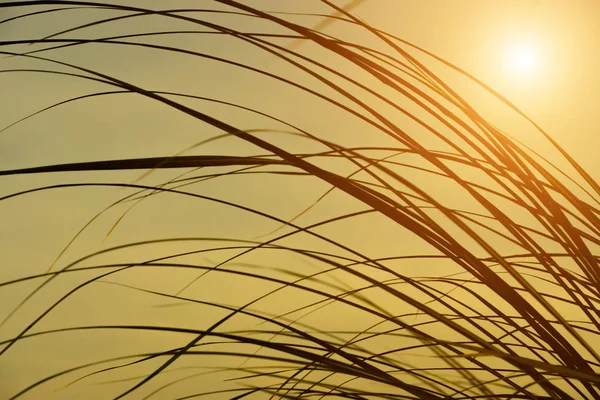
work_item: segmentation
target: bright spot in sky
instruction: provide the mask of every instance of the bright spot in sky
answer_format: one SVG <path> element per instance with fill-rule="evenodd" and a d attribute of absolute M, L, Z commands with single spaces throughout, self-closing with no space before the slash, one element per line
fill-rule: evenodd
<path fill-rule="evenodd" d="M 538 68 L 539 55 L 537 54 L 536 47 L 531 44 L 532 43 L 523 42 L 515 44 L 508 49 L 507 56 L 507 60 L 508 67 L 513 73 L 524 74 L 530 74 L 535 72 Z"/>
<path fill-rule="evenodd" d="M 525 47 L 521 47 L 514 50 L 513 59 L 512 61 L 515 68 L 522 71 L 531 71 L 535 65 L 536 58 L 534 52 L 531 48 Z"/>

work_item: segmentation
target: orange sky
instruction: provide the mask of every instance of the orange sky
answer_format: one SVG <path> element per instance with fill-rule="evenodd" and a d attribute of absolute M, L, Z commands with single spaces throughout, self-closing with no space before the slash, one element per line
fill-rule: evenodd
<path fill-rule="evenodd" d="M 597 111 L 600 93 L 600 5 L 596 0 L 509 0 L 495 2 L 475 0 L 366 0 L 352 11 L 369 23 L 432 52 L 481 79 L 516 104 L 571 153 L 591 175 L 600 180 L 600 163 L 598 156 L 600 115 Z M 53 109 L 0 133 L 0 169 L 92 160 L 172 155 L 220 132 L 159 104 L 130 95 L 113 95 L 82 101 Z M 103 71 L 153 90 L 180 91 L 252 105 L 333 141 L 354 143 L 385 142 L 386 138 L 372 136 L 363 124 L 346 118 L 344 113 L 322 105 L 310 96 L 246 71 L 181 55 L 168 56 L 152 51 L 100 45 L 90 45 L 43 54 Z M 91 216 L 130 192 L 115 188 L 69 189 L 0 202 L 0 247 L 5 265 L 0 271 L 0 281 L 46 271 L 60 251 Z M 110 212 L 85 232 L 60 262 L 60 266 L 93 251 L 132 241 L 169 236 L 229 236 L 250 239 L 280 227 L 276 223 L 190 199 L 177 201 L 166 196 L 161 200 L 148 200 L 135 209 L 104 243 L 105 236 L 126 207 Z M 90 92 L 113 89 L 78 79 L 30 73 L 1 73 L 0 82 L 0 128 L 53 103 Z M 262 181 L 234 177 L 224 185 L 211 181 L 204 184 L 202 192 L 232 200 L 243 198 L 249 206 L 265 209 L 286 219 L 292 218 L 315 201 L 329 187 L 321 182 L 301 188 L 288 179 L 269 177 Z M 103 353 L 83 338 L 69 355 L 70 336 L 53 347 L 41 341 L 30 346 L 17 346 L 0 359 L 0 382 L 9 382 L 7 394 L 12 394 L 37 377 Z M 149 299 L 112 287 L 108 300 L 101 284 L 82 295 L 80 301 L 58 310 L 44 327 L 68 324 L 73 312 L 82 324 L 92 315 L 98 320 L 155 318 L 165 322 L 197 317 L 192 310 L 183 308 L 172 312 L 148 310 Z M 419 56 L 495 123 L 550 158 L 557 156 L 540 134 L 472 84 L 427 57 Z M 258 67 L 284 73 L 302 83 L 308 78 L 246 45 L 227 38 L 189 35 L 176 39 L 182 46 L 214 55 L 241 59 Z M 37 38 L 99 16 L 88 11 L 71 11 L 64 14 L 42 15 L 0 25 L 0 39 Z M 128 172 L 1 177 L 0 195 L 42 185 L 78 181 L 134 181 L 142 172 Z M 351 245 L 381 257 L 393 252 L 403 231 L 382 221 L 378 227 L 382 237 L 370 239 L 368 220 L 359 234 L 347 229 L 327 228 Z M 235 121 L 243 129 L 274 128 L 281 126 L 241 111 L 189 100 L 194 105 L 220 118 Z M 168 29 L 178 25 L 147 17 L 88 30 L 90 36 Z M 0 339 L 10 337 L 64 289 L 78 280 L 70 278 L 47 293 L 0 330 Z M 530 71 L 515 71 L 507 57 L 509 49 L 525 37 L 539 57 Z M 356 209 L 358 205 L 335 193 L 298 221 L 307 224 L 331 213 Z M 133 273 L 122 280 L 175 291 L 196 275 L 183 273 L 174 278 Z M 326 8 L 313 1 L 252 0 L 245 3 L 268 10 L 325 12 Z M 265 153 L 229 137 L 196 149 L 197 154 L 244 154 Z M 0 289 L 0 317 L 5 316 L 34 285 Z M 50 399 L 79 398 L 91 388 L 77 384 L 70 392 L 35 392 L 25 399 L 46 398 Z M 43 63 L 15 58 L 0 58 L 0 69 L 39 68 Z M 265 133 L 284 146 L 313 150 L 309 142 Z M 264 28 L 258 23 L 211 15 L 211 21 L 223 21 L 248 30 Z M 337 68 L 336 60 L 309 45 L 299 49 Z M 171 171 L 156 173 L 142 180 L 143 184 L 157 184 L 179 174 Z M 199 284 L 198 291 L 219 294 L 219 279 Z M 348 30 L 338 22 L 325 28 L 327 33 L 343 35 Z M 135 344 L 138 348 L 150 347 L 164 338 L 158 336 Z M 115 345 L 115 352 L 137 340 L 129 335 Z M 232 301 L 246 289 L 240 281 L 228 299 Z M 169 7 L 195 5 L 194 1 L 169 1 Z M 408 240 L 410 250 L 426 248 L 421 242 Z M 0 10 L 0 19 L 8 18 L 19 10 Z M 289 16 L 316 26 L 320 20 Z M 123 315 L 113 312 L 127 302 L 130 307 Z M 144 2 L 144 6 L 165 7 L 163 1 Z M 110 334 L 101 333 L 98 340 L 112 341 Z M 363 34 L 358 38 L 368 44 L 373 38 Z M 172 248 L 148 250 L 159 254 Z M 121 257 L 140 257 L 136 251 Z M 79 359 L 82 349 L 93 349 Z M 21 52 L 31 47 L 11 47 Z M 199 29 L 190 25 L 181 29 Z M 162 43 L 174 39 L 156 39 Z"/>

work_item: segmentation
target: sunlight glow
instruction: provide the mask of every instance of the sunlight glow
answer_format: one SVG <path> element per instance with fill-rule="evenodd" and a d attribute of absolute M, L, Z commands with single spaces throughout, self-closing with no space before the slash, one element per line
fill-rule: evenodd
<path fill-rule="evenodd" d="M 534 46 L 528 43 L 518 43 L 508 50 L 508 64 L 513 71 L 519 73 L 534 73 L 538 65 L 538 59 L 539 57 Z"/>
<path fill-rule="evenodd" d="M 536 68 L 537 55 L 533 48 L 526 45 L 521 45 L 516 47 L 513 50 L 512 58 L 511 62 L 514 69 L 521 72 L 531 72 Z"/>
<path fill-rule="evenodd" d="M 515 23 L 509 26 L 495 37 L 495 43 L 489 43 L 494 50 L 494 62 L 489 65 L 497 75 L 498 83 L 507 94 L 515 95 L 520 92 L 521 96 L 526 93 L 533 94 L 540 90 L 550 90 L 556 81 L 557 68 L 560 64 L 557 55 L 560 48 L 560 38 L 546 27 L 529 24 L 521 26 Z"/>

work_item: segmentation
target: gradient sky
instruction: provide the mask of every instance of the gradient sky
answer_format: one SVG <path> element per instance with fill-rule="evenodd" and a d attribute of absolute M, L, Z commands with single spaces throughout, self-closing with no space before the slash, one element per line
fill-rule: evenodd
<path fill-rule="evenodd" d="M 505 1 L 453 0 L 365 0 L 352 11 L 369 23 L 440 56 L 483 81 L 510 100 L 557 140 L 594 177 L 600 180 L 599 135 L 600 74 L 600 3 L 594 0 L 515 0 Z M 78 161 L 173 155 L 220 132 L 166 107 L 130 94 L 120 94 L 82 100 L 50 110 L 0 133 L 0 170 Z M 308 96 L 265 77 L 213 62 L 137 48 L 91 44 L 39 54 L 95 69 L 152 90 L 179 91 L 254 106 L 327 139 L 350 144 L 387 143 L 386 138 L 370 134 L 366 126 Z M 5 266 L 0 269 L 0 282 L 46 271 L 64 246 L 92 216 L 131 191 L 115 188 L 88 188 L 49 191 L 0 202 L 0 248 Z M 122 206 L 105 214 L 82 235 L 58 263 L 57 268 L 91 252 L 129 242 L 175 236 L 230 237 L 252 239 L 278 228 L 279 224 L 213 204 L 165 196 L 140 203 L 105 241 L 107 233 L 126 208 Z M 141 351 L 185 342 L 179 338 L 123 334 L 117 339 L 105 332 L 84 337 L 76 334 L 16 346 L 0 359 L 0 398 L 16 393 L 28 384 L 52 372 L 127 349 Z M 195 318 L 215 319 L 218 313 L 199 316 L 189 307 L 154 309 L 152 298 L 106 284 L 97 284 L 44 320 L 36 329 L 106 322 L 156 321 L 194 326 Z M 228 199 L 289 219 L 301 212 L 329 188 L 326 184 L 306 178 L 307 186 L 283 177 L 238 178 L 203 183 L 202 193 Z M 80 79 L 34 73 L 0 73 L 0 129 L 40 109 L 69 98 L 110 88 Z M 531 126 L 467 80 L 428 57 L 412 51 L 500 128 L 554 160 L 558 155 Z M 183 35 L 148 40 L 154 43 L 174 43 L 190 49 L 237 60 L 284 75 L 297 82 L 322 87 L 275 59 L 232 38 L 206 35 Z M 389 223 L 370 218 L 351 228 L 328 228 L 323 231 L 374 257 L 426 249 L 425 245 Z M 12 21 L 0 25 L 0 40 L 36 39 L 84 22 L 116 14 L 106 11 L 73 10 Z M 0 177 L 0 195 L 30 188 L 66 182 L 135 182 L 141 171 Z M 198 27 L 147 17 L 93 28 L 67 37 L 91 37 Z M 53 300 L 86 277 L 69 278 L 47 290 L 0 329 L 0 340 L 12 337 Z M 223 283 L 217 276 L 200 281 L 192 290 L 215 300 L 226 290 L 229 303 L 242 303 L 265 288 L 248 288 L 244 281 Z M 71 376 L 23 398 L 73 399 L 105 397 L 111 388 L 83 383 L 54 392 L 78 376 Z M 241 111 L 188 99 L 187 103 L 221 119 L 235 122 L 241 129 L 282 129 L 281 125 Z M 197 274 L 188 272 L 166 275 L 147 271 L 124 275 L 118 282 L 174 292 Z M 319 221 L 332 213 L 360 209 L 358 204 L 335 192 L 296 222 L 303 224 Z M 244 2 L 268 11 L 330 12 L 316 0 L 257 0 Z M 264 154 L 262 150 L 228 137 L 193 150 L 186 154 Z M 4 317 L 35 286 L 31 283 L 0 288 L 0 318 Z M 119 253 L 117 260 L 142 259 L 195 246 L 185 243 Z M 204 18 L 249 31 L 274 30 L 260 22 L 211 14 Z M 272 133 L 261 133 L 276 143 L 299 152 L 316 149 L 305 140 Z M 324 27 L 325 32 L 354 38 L 368 45 L 378 45 L 371 36 L 336 23 Z M 348 74 L 354 72 L 314 46 L 300 44 L 300 51 Z M 40 61 L 0 57 L 0 69 L 48 67 Z M 193 1 L 143 1 L 143 7 L 198 7 Z M 184 171 L 159 171 L 140 181 L 149 185 L 162 183 Z M 513 57 L 515 49 L 530 46 L 532 67 L 523 69 Z M 318 25 L 320 18 L 288 16 L 309 26 Z M 25 12 L 18 9 L 0 9 L 0 20 Z M 5 46 L 6 51 L 23 52 L 40 46 Z M 282 299 L 269 305 L 274 312 L 291 300 Z M 284 262 L 310 268 L 301 261 L 287 258 Z M 207 255 L 207 262 L 219 261 L 224 255 Z M 320 247 L 304 237 L 298 243 Z M 379 234 L 376 238 L 368 233 L 375 224 Z M 159 398 L 185 394 L 183 390 Z M 246 262 L 265 262 L 261 257 Z"/>

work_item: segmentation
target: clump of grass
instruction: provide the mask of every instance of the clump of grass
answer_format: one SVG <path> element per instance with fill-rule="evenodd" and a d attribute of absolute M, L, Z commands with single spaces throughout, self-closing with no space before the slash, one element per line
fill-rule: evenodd
<path fill-rule="evenodd" d="M 545 131 L 533 126 L 558 152 L 552 163 L 494 125 L 435 73 L 435 68 L 457 71 L 526 119 L 510 102 L 457 67 L 363 21 L 330 1 L 322 0 L 314 14 L 268 12 L 234 0 L 215 0 L 207 8 L 155 9 L 117 4 L 73 1 L 17 1 L 0 3 L 0 9 L 13 13 L 0 26 L 48 18 L 60 25 L 42 36 L 0 41 L 4 61 L 21 65 L 1 68 L 2 74 L 44 74 L 91 83 L 94 90 L 51 104 L 5 128 L 5 132 L 62 109 L 110 97 L 138 96 L 191 119 L 205 134 L 183 151 L 154 156 L 72 162 L 1 171 L 0 175 L 60 174 L 60 179 L 85 178 L 16 191 L 1 198 L 3 204 L 67 189 L 73 194 L 95 188 L 128 190 L 89 219 L 52 262 L 47 271 L 2 282 L 3 290 L 34 283 L 16 306 L 6 312 L 3 327 L 21 318 L 15 333 L 3 337 L 0 359 L 23 352 L 37 340 L 59 343 L 68 351 L 90 355 L 10 393 L 11 399 L 56 390 L 93 394 L 100 382 L 108 397 L 146 396 L 170 398 L 215 397 L 459 399 L 464 398 L 598 398 L 598 348 L 600 280 L 596 250 L 599 239 L 598 185 Z M 88 48 L 100 53 L 104 48 L 148 51 L 156 59 L 211 62 L 299 97 L 282 97 L 287 110 L 256 95 L 251 105 L 232 98 L 216 98 L 201 92 L 164 89 L 162 80 L 151 86 L 134 74 L 125 79 L 75 57 Z M 139 235 L 140 240 L 109 244 L 119 232 L 136 229 L 126 222 L 141 208 L 160 222 L 161 207 L 183 207 L 197 226 L 159 237 Z M 71 250 L 98 224 L 106 231 L 104 248 L 67 261 Z M 138 179 L 98 182 L 82 171 L 144 170 Z M 221 55 L 223 49 L 209 43 L 219 38 L 257 52 Z M 346 35 L 337 37 L 312 28 L 317 20 L 332 22 Z M 39 314 L 27 320 L 26 309 L 46 299 Z M 201 68 L 195 77 L 208 85 L 211 79 L 226 81 L 226 76 L 204 76 Z M 109 310 L 107 314 L 88 315 L 94 301 Z M 136 351 L 135 343 L 154 338 L 150 350 Z M 71 309 L 69 317 L 46 323 L 63 309 Z M 90 336 L 95 341 L 82 351 L 78 341 Z M 311 98 L 324 114 L 300 103 Z M 186 170 L 180 175 L 165 175 L 174 168 Z M 220 221 L 207 223 L 217 208 Z M 186 154 L 215 148 L 219 153 Z M 145 183 L 154 176 L 164 180 L 155 184 Z M 569 165 L 573 173 L 562 172 L 558 166 Z M 248 129 L 247 120 L 261 125 Z M 85 21 L 69 18 L 83 14 Z"/>

